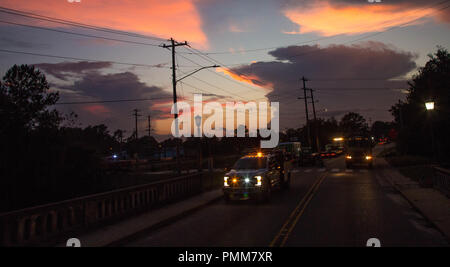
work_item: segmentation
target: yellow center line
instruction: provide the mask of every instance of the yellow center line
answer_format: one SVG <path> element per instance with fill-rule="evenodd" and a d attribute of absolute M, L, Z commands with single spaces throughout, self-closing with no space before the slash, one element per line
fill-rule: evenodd
<path fill-rule="evenodd" d="M 286 221 L 281 228 L 279 232 L 272 241 L 269 246 L 273 248 L 282 236 L 283 238 L 280 244 L 280 247 L 284 246 L 284 245 L 287 240 L 289 235 L 292 231 L 300 218 L 304 212 L 304 211 L 325 178 L 328 173 L 324 173 L 323 175 L 319 177 L 309 189 L 302 199 L 296 207 L 292 212 Z M 290 227 L 287 226 L 291 223 Z"/>
<path fill-rule="evenodd" d="M 305 201 L 307 197 L 313 189 L 320 179 L 319 177 L 313 184 L 297 206 L 294 209 L 286 221 L 281 228 L 281 229 L 279 232 L 272 241 L 269 246 L 272 247 L 273 247 L 280 237 L 286 230 L 286 228 L 290 221 L 294 218 L 296 213 Z"/>
<path fill-rule="evenodd" d="M 321 184 L 325 178 L 325 175 L 321 177 L 314 190 L 310 195 L 309 197 L 298 214 L 287 233 L 282 241 L 280 245 L 280 247 L 283 247 L 285 244 L 289 236 L 303 214 L 306 208 L 313 197 L 317 191 Z"/>

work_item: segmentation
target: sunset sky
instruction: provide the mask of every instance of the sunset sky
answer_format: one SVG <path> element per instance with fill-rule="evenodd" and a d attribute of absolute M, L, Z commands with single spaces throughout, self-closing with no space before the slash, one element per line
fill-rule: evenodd
<path fill-rule="evenodd" d="M 141 109 L 140 135 L 144 134 L 147 114 L 152 114 L 156 137 L 160 139 L 167 137 L 170 121 L 171 85 L 170 52 L 159 46 L 171 37 L 179 41 L 187 41 L 193 48 L 177 47 L 178 77 L 183 76 L 201 66 L 220 65 L 225 68 L 204 70 L 184 80 L 178 87 L 178 98 L 193 101 L 193 93 L 203 93 L 205 100 L 228 101 L 280 101 L 280 129 L 301 127 L 305 122 L 304 103 L 296 98 L 303 95 L 298 78 L 304 76 L 310 79 L 307 86 L 316 90 L 318 116 L 322 118 L 339 117 L 350 111 L 357 111 L 373 121 L 393 119 L 387 110 L 399 99 L 404 99 L 407 79 L 427 61 L 427 54 L 434 52 L 438 46 L 450 49 L 450 1 L 384 0 L 380 3 L 370 3 L 365 0 L 163 0 L 82 0 L 78 3 L 65 0 L 0 0 L 0 7 L 131 33 L 127 35 L 110 33 L 11 14 L 11 10 L 0 9 L 0 50 L 59 56 L 92 60 L 88 61 L 61 59 L 1 51 L 0 70 L 1 75 L 14 64 L 33 64 L 46 73 L 53 89 L 60 92 L 61 102 L 156 98 L 152 101 L 57 106 L 63 112 L 76 111 L 83 126 L 104 123 L 113 130 L 120 128 L 127 131 L 127 136 L 133 132 L 132 109 Z M 131 37 L 132 32 L 153 38 Z M 85 36 L 65 34 L 61 31 L 82 34 Z M 108 40 L 86 36 L 102 36 Z M 198 54 L 197 50 L 208 55 Z"/>

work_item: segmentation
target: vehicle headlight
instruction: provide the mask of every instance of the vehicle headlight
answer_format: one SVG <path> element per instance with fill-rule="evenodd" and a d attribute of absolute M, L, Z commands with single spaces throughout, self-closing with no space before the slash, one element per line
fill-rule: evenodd
<path fill-rule="evenodd" d="M 250 183 L 250 179 L 249 178 L 245 178 L 244 182 L 245 180 L 245 183 Z"/>
<path fill-rule="evenodd" d="M 372 158 L 373 157 L 368 155 L 364 158 L 366 158 L 366 160 L 371 160 Z"/>
<path fill-rule="evenodd" d="M 256 186 L 261 186 L 262 184 L 262 176 L 257 176 L 253 177 L 257 180 Z"/>
<path fill-rule="evenodd" d="M 351 155 L 347 155 L 346 158 L 347 159 L 352 159 L 352 156 Z"/>
<path fill-rule="evenodd" d="M 229 177 L 225 176 L 224 179 L 224 186 L 227 187 L 229 186 L 228 181 Z"/>

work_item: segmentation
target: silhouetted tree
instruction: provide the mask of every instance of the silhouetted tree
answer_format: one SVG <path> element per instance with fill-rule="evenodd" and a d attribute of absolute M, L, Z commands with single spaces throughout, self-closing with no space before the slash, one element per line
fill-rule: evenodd
<path fill-rule="evenodd" d="M 34 66 L 23 65 L 19 66 L 15 65 L 7 71 L 0 85 L 0 98 L 1 104 L 0 109 L 2 124 L 2 129 L 10 127 L 16 129 L 21 128 L 27 130 L 33 130 L 39 128 L 53 128 L 58 127 L 61 119 L 58 112 L 54 109 L 50 110 L 49 107 L 53 105 L 58 101 L 59 97 L 58 93 L 49 91 L 50 88 L 45 76 L 40 71 L 35 69 Z"/>
<path fill-rule="evenodd" d="M 399 131 L 397 147 L 401 152 L 425 155 L 439 154 L 441 160 L 449 161 L 448 153 L 443 152 L 450 150 L 450 54 L 445 48 L 439 48 L 434 54 L 429 55 L 429 59 L 425 66 L 419 69 L 417 73 L 409 83 L 408 95 L 405 101 L 400 101 L 393 106 L 390 110 L 394 117 Z M 435 110 L 427 112 L 425 108 L 425 102 L 435 101 Z M 436 141 L 435 150 L 432 146 L 431 133 L 432 126 L 434 129 L 434 135 Z"/>
<path fill-rule="evenodd" d="M 343 132 L 346 136 L 351 135 L 360 135 L 367 134 L 368 132 L 368 125 L 364 117 L 358 113 L 353 112 L 349 112 L 343 116 L 339 124 L 339 126 Z"/>
<path fill-rule="evenodd" d="M 372 135 L 373 136 L 378 139 L 379 138 L 389 137 L 388 136 L 390 131 L 393 127 L 393 125 L 391 122 L 375 121 L 372 125 L 370 131 Z"/>

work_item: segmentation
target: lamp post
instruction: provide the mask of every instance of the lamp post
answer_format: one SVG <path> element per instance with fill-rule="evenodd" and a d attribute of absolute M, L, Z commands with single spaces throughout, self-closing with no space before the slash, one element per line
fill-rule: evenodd
<path fill-rule="evenodd" d="M 178 79 L 175 79 L 175 65 L 173 65 L 173 76 L 174 96 L 174 104 L 176 108 L 176 101 L 177 103 L 176 96 L 176 84 L 182 80 L 204 69 L 212 68 L 216 68 L 221 67 L 217 65 L 209 66 L 205 66 L 193 71 Z M 179 142 L 177 142 L 176 145 L 176 159 L 177 171 L 179 175 L 181 172 L 179 146 Z M 175 128 L 175 133 L 177 139 L 179 134 L 178 114 L 177 112 L 174 116 Z M 175 62 L 174 57 L 175 59 L 175 53 L 173 52 L 173 60 L 171 61 Z M 174 48 L 173 38 L 172 40 L 172 45 Z"/>
<path fill-rule="evenodd" d="M 195 123 L 197 128 L 198 143 L 199 162 L 198 170 L 200 173 L 203 169 L 202 162 L 203 164 L 202 154 L 201 137 L 201 126 L 202 118 L 200 115 L 196 115 L 194 119 L 195 119 Z"/>
<path fill-rule="evenodd" d="M 433 158 L 436 158 L 435 148 L 435 144 L 434 129 L 433 114 L 432 114 L 435 108 L 435 103 L 432 101 L 427 101 L 429 102 L 425 102 L 425 107 L 431 118 L 429 119 L 431 120 L 430 124 L 431 140 L 431 144 L 432 148 Z"/>

